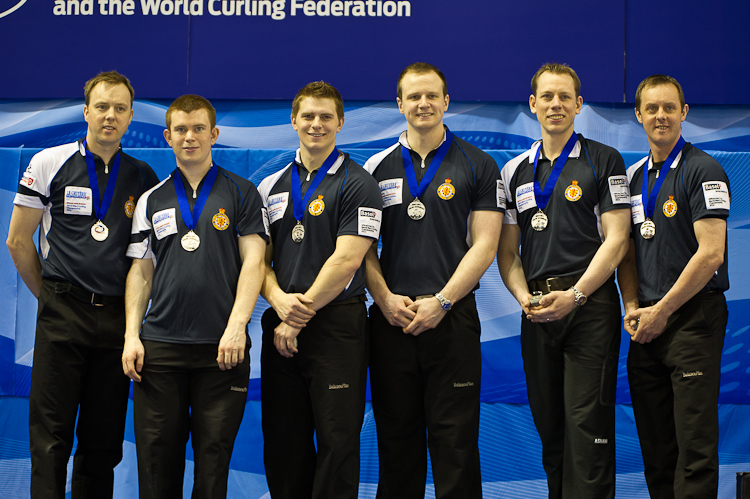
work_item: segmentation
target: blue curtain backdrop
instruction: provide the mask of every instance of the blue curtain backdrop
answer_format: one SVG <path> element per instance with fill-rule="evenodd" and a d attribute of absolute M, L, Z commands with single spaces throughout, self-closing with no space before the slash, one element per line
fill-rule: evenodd
<path fill-rule="evenodd" d="M 728 172 L 733 194 L 728 238 L 731 290 L 727 293 L 730 315 L 722 361 L 720 463 L 721 499 L 734 497 L 734 471 L 750 470 L 750 383 L 750 318 L 747 313 L 750 241 L 750 179 L 750 113 L 750 107 L 693 106 L 683 127 L 684 138 L 712 154 Z M 483 374 L 480 443 L 485 497 L 546 498 L 546 485 L 541 464 L 541 449 L 528 408 L 519 344 L 520 308 L 506 291 L 494 264 L 482 278 L 477 300 L 482 327 Z M 7 251 L 0 252 L 0 372 L 0 498 L 28 498 L 30 464 L 28 448 L 28 395 L 32 364 L 36 302 L 17 275 Z M 284 101 L 216 101 L 220 134 L 214 153 L 215 162 L 257 183 L 292 160 L 298 140 L 289 123 L 291 103 Z M 50 101 L 0 101 L 0 226 L 6 235 L 19 173 L 39 149 L 72 141 L 85 135 L 81 100 L 70 99 Z M 525 103 L 489 103 L 453 102 L 444 120 L 455 134 L 486 150 L 500 166 L 539 138 L 539 125 Z M 251 377 L 245 419 L 238 436 L 230 473 L 230 498 L 268 498 L 262 461 L 259 389 L 260 316 L 268 305 L 260 299 L 249 328 L 254 345 L 251 354 Z M 336 142 L 360 164 L 372 154 L 393 143 L 406 124 L 393 102 L 358 102 L 345 107 L 346 123 Z M 625 368 L 629 338 L 624 334 L 620 356 L 617 399 L 617 497 L 647 499 Z M 633 116 L 632 105 L 585 105 L 576 122 L 576 131 L 621 150 L 627 166 L 644 156 L 648 146 L 642 129 Z M 122 143 L 128 153 L 150 163 L 161 179 L 174 169 L 174 159 L 162 136 L 167 101 L 136 101 L 134 119 Z M 369 406 L 362 429 L 362 462 L 359 497 L 374 497 L 377 481 L 377 452 L 374 421 Z M 116 471 L 116 498 L 137 495 L 137 474 L 132 418 L 129 413 L 123 461 Z M 189 448 L 184 495 L 188 496 L 192 486 L 192 454 Z M 430 475 L 426 497 L 435 497 Z"/>

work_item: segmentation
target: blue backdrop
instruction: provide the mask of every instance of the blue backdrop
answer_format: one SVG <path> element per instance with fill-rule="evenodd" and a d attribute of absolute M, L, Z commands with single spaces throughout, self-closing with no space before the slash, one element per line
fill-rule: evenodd
<path fill-rule="evenodd" d="M 750 155 L 747 148 L 750 137 L 750 107 L 693 106 L 684 125 L 684 137 L 714 155 L 729 173 L 733 197 L 729 222 L 730 314 L 722 363 L 720 460 L 721 464 L 721 499 L 733 498 L 734 472 L 750 469 L 750 405 L 750 319 L 748 311 L 750 268 L 745 263 L 750 255 Z M 482 279 L 477 299 L 482 327 L 483 379 L 480 447 L 485 497 L 544 498 L 546 493 L 540 446 L 528 409 L 519 345 L 520 308 L 504 287 L 494 264 Z M 0 373 L 0 498 L 28 498 L 29 468 L 27 418 L 36 302 L 16 274 L 7 251 L 1 251 L 0 260 Z M 290 101 L 216 101 L 220 134 L 214 154 L 216 162 L 257 183 L 291 160 L 299 140 L 289 124 Z M 81 100 L 0 101 L 0 226 L 6 235 L 19 173 L 38 149 L 74 140 L 85 134 Z M 539 138 L 539 125 L 526 104 L 453 102 L 444 120 L 455 134 L 486 150 L 501 165 Z M 261 451 L 259 388 L 260 315 L 268 304 L 258 303 L 249 329 L 255 346 L 251 351 L 252 374 L 246 413 L 231 465 L 230 497 L 267 498 Z M 340 147 L 361 163 L 381 148 L 392 144 L 405 123 L 393 102 L 361 101 L 346 105 L 344 127 L 337 140 Z M 621 105 L 586 105 L 576 121 L 576 131 L 620 149 L 628 165 L 643 156 L 647 146 L 641 126 L 634 119 L 632 107 Z M 629 341 L 623 336 L 618 377 L 617 416 L 617 495 L 626 498 L 647 498 L 639 449 L 634 426 L 624 363 Z M 174 168 L 174 160 L 161 135 L 167 101 L 136 101 L 134 120 L 122 142 L 129 153 L 150 163 L 162 179 Z M 369 407 L 362 431 L 361 497 L 373 497 L 377 481 L 377 453 L 374 422 Z M 128 422 L 123 463 L 118 467 L 116 497 L 131 497 L 138 493 L 132 418 Z M 192 455 L 189 451 L 185 491 L 191 488 Z M 429 478 L 428 497 L 435 496 Z"/>

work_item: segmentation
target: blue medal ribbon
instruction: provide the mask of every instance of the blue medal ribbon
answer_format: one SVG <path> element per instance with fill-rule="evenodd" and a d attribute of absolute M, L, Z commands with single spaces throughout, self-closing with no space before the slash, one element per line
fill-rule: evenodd
<path fill-rule="evenodd" d="M 411 195 L 416 199 L 421 198 L 434 177 L 439 167 L 446 155 L 453 141 L 453 135 L 447 127 L 445 129 L 445 140 L 439 147 L 433 159 L 419 184 L 417 182 L 413 164 L 409 149 L 402 145 L 402 155 L 406 178 L 408 183 Z"/>
<path fill-rule="evenodd" d="M 95 215 L 99 221 L 103 220 L 110 206 L 115 188 L 120 164 L 120 149 L 115 156 L 111 172 L 107 182 L 103 198 L 100 200 L 100 192 L 93 153 L 88 149 L 85 156 L 90 185 L 92 190 L 92 198 Z M 83 147 L 86 148 L 86 138 L 83 142 Z"/>
<path fill-rule="evenodd" d="M 654 213 L 656 202 L 660 189 L 671 166 L 677 156 L 682 150 L 685 144 L 684 138 L 680 137 L 662 166 L 650 194 L 648 191 L 649 178 L 648 180 L 649 172 L 648 163 L 646 163 L 642 180 L 642 201 L 647 199 L 647 204 L 644 204 L 646 218 L 651 219 Z"/>
<path fill-rule="evenodd" d="M 538 162 L 542 148 L 542 143 L 539 147 L 534 158 L 534 194 L 538 209 L 543 211 L 548 203 L 557 181 L 567 161 L 569 156 L 578 140 L 577 134 L 573 133 L 564 147 L 560 155 L 556 161 L 545 185 L 544 191 L 541 188 L 537 174 L 537 168 Z"/>
<path fill-rule="evenodd" d="M 183 182 L 178 169 L 172 172 L 173 181 L 182 218 L 189 231 L 193 230 L 198 221 L 218 174 L 218 166 L 212 164 L 205 178 L 204 184 L 191 212 Z"/>
<path fill-rule="evenodd" d="M 316 174 L 314 179 L 308 188 L 303 200 L 301 194 L 301 181 L 296 163 L 292 165 L 291 180 L 292 205 L 295 218 L 298 222 L 302 221 L 304 216 L 305 208 L 308 204 L 313 193 L 323 180 L 329 169 L 333 166 L 339 155 L 339 150 L 335 147 Z"/>

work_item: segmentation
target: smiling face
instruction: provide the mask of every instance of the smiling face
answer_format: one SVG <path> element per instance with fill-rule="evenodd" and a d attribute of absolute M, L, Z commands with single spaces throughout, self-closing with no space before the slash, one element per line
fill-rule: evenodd
<path fill-rule="evenodd" d="M 211 127 L 208 111 L 203 108 L 187 113 L 178 109 L 171 113 L 170 128 L 164 131 L 164 137 L 172 148 L 176 157 L 177 165 L 181 168 L 200 170 L 209 166 L 211 162 L 211 147 L 217 140 L 219 133 L 218 127 Z"/>
<path fill-rule="evenodd" d="M 550 72 L 544 72 L 538 79 L 536 94 L 532 94 L 529 99 L 530 108 L 532 113 L 536 114 L 542 130 L 543 137 L 561 136 L 568 137 L 572 134 L 575 116 L 580 113 L 583 100 L 581 96 L 576 96 L 573 78 L 567 74 L 554 74 Z"/>
<path fill-rule="evenodd" d="M 688 105 L 681 106 L 679 93 L 676 87 L 670 84 L 663 84 L 657 86 L 647 87 L 642 90 L 640 108 L 635 111 L 638 121 L 643 124 L 651 149 L 655 155 L 663 149 L 667 156 L 681 135 L 681 124 L 686 118 L 688 110 Z"/>
<path fill-rule="evenodd" d="M 443 123 L 443 116 L 449 105 L 449 96 L 443 93 L 444 83 L 435 72 L 421 73 L 407 73 L 400 82 L 401 96 L 397 100 L 400 112 L 406 117 L 408 128 L 423 133 L 439 127 L 442 131 Z"/>
<path fill-rule="evenodd" d="M 336 136 L 343 126 L 344 118 L 337 115 L 335 100 L 326 98 L 306 97 L 300 101 L 297 114 L 291 116 L 292 126 L 299 136 L 301 148 L 305 149 L 308 154 L 315 156 L 319 154 L 329 154 L 335 146 Z"/>
<path fill-rule="evenodd" d="M 126 132 L 133 116 L 133 111 L 131 105 L 131 94 L 124 84 L 112 85 L 102 81 L 94 87 L 89 94 L 89 104 L 84 106 L 84 119 L 88 123 L 87 138 L 87 143 L 94 152 L 100 149 L 119 145 L 121 138 Z"/>

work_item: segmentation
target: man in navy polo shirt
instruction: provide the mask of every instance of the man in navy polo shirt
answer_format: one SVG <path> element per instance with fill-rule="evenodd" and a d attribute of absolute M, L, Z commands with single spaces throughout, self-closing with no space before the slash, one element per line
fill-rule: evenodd
<path fill-rule="evenodd" d="M 367 347 L 363 256 L 379 235 L 382 205 L 377 185 L 361 167 L 336 148 L 335 140 L 344 123 L 344 107 L 340 93 L 330 84 L 320 81 L 308 84 L 298 92 L 293 102 L 291 122 L 301 141 L 295 160 L 280 171 L 263 180 L 258 188 L 268 210 L 271 239 L 266 255 L 266 274 L 262 294 L 271 305 L 262 318 L 263 333 L 261 391 L 265 470 L 271 496 L 275 499 L 356 499 L 359 486 L 359 443 L 365 403 Z"/>
<path fill-rule="evenodd" d="M 384 204 L 381 258 L 373 245 L 367 256 L 367 287 L 376 303 L 370 308 L 371 332 L 370 370 L 373 408 L 377 429 L 380 473 L 377 498 L 424 498 L 429 447 L 437 498 L 476 498 L 482 495 L 478 442 L 481 365 L 480 324 L 473 292 L 478 286 L 479 279 L 493 261 L 502 224 L 501 186 L 498 167 L 490 156 L 452 134 L 442 121 L 449 104 L 446 80 L 441 70 L 428 63 L 413 63 L 401 72 L 397 86 L 397 103 L 408 125 L 396 144 L 370 158 L 364 166 L 378 182 Z"/>
<path fill-rule="evenodd" d="M 731 197 L 727 175 L 717 161 L 681 138 L 681 124 L 689 113 L 682 89 L 676 79 L 663 75 L 653 75 L 642 81 L 636 91 L 636 117 L 643 125 L 650 147 L 650 154 L 627 170 L 631 190 L 632 220 L 632 237 L 629 251 L 618 273 L 626 313 L 624 324 L 632 339 L 628 356 L 628 374 L 633 407 L 645 468 L 645 475 L 651 498 L 703 499 L 717 496 L 719 467 L 718 450 L 719 428 L 717 407 L 719 391 L 721 357 L 728 314 L 724 292 L 729 287 L 727 267 L 726 225 Z"/>
<path fill-rule="evenodd" d="M 114 467 L 121 461 L 129 382 L 118 366 L 123 344 L 125 280 L 130 263 L 125 255 L 135 203 L 142 193 L 157 183 L 158 179 L 150 167 L 122 152 L 120 142 L 132 119 L 133 89 L 128 78 L 114 71 L 99 74 L 85 84 L 84 118 L 88 124 L 86 139 L 44 150 L 33 157 L 21 180 L 11 220 L 7 245 L 18 272 L 39 302 L 29 408 L 29 430 L 31 449 L 31 498 L 65 498 L 67 465 L 76 433 L 78 442 L 73 463 L 72 498 L 98 498 L 113 497 Z M 40 226 L 38 255 L 32 238 L 36 228 Z"/>
<path fill-rule="evenodd" d="M 246 329 L 264 277 L 263 257 L 267 239 L 262 202 L 253 184 L 213 163 L 211 149 L 218 136 L 215 110 L 208 100 L 196 95 L 185 95 L 175 100 L 167 110 L 164 136 L 174 151 L 177 167 L 169 177 L 143 195 L 137 205 L 127 255 L 133 259 L 126 286 L 126 330 L 122 361 L 124 371 L 134 382 L 134 419 L 141 499 L 159 499 L 182 496 L 186 443 L 191 435 L 195 462 L 193 498 L 226 498 L 229 466 L 235 438 L 243 417 L 249 378 L 249 347 Z M 143 322 L 150 298 L 151 306 Z"/>
<path fill-rule="evenodd" d="M 629 195 L 623 159 L 616 150 L 573 133 L 575 116 L 581 111 L 580 79 L 568 65 L 552 63 L 543 65 L 532 78 L 529 103 L 540 124 L 542 138 L 531 149 L 508 162 L 502 169 L 507 207 L 498 253 L 498 267 L 504 283 L 522 307 L 521 344 L 530 409 L 543 446 L 543 464 L 547 477 L 550 498 L 603 499 L 615 497 L 615 419 L 614 404 L 620 335 L 620 307 L 613 272 L 627 250 L 629 219 Z"/>

